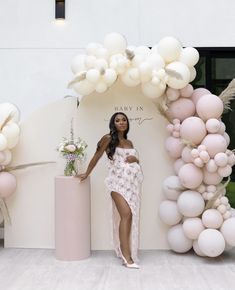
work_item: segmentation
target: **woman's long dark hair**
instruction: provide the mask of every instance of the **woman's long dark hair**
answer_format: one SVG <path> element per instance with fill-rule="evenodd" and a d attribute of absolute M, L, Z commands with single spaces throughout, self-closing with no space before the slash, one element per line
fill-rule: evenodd
<path fill-rule="evenodd" d="M 115 125 L 115 118 L 118 114 L 122 115 L 126 118 L 127 122 L 127 128 L 124 133 L 124 138 L 127 139 L 127 135 L 129 131 L 129 121 L 127 116 L 122 112 L 117 112 L 113 114 L 110 120 L 109 125 L 111 140 L 108 146 L 107 150 L 107 154 L 108 158 L 112 160 L 114 155 L 115 151 L 116 148 L 119 143 L 118 133 L 117 129 Z"/>

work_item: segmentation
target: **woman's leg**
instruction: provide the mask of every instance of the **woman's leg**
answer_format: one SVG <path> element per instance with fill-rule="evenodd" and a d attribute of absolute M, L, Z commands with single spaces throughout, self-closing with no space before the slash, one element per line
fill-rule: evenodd
<path fill-rule="evenodd" d="M 133 263 L 133 261 L 131 257 L 130 242 L 130 235 L 132 219 L 132 215 L 131 210 L 127 202 L 126 201 L 119 193 L 115 192 L 111 192 L 111 194 L 120 216 L 119 233 L 119 237 L 121 250 L 128 263 Z"/>

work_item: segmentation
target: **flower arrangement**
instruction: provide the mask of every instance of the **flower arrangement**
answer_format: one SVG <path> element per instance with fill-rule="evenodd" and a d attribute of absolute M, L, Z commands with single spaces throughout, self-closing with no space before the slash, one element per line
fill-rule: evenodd
<path fill-rule="evenodd" d="M 73 120 L 72 118 L 71 123 L 70 133 L 70 137 L 69 139 L 64 137 L 60 143 L 57 148 L 57 151 L 59 151 L 62 157 L 66 158 L 66 165 L 64 171 L 64 175 L 67 176 L 74 176 L 78 174 L 76 166 L 76 162 L 79 161 L 83 161 L 85 157 L 85 150 L 87 146 L 86 142 L 84 141 L 79 137 L 74 139 Z"/>

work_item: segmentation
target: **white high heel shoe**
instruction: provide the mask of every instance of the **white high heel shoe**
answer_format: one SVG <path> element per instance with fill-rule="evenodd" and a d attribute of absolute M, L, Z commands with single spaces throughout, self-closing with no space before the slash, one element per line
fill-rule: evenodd
<path fill-rule="evenodd" d="M 120 251 L 121 257 L 123 261 L 123 265 L 127 267 L 127 268 L 138 269 L 141 267 L 137 264 L 135 263 L 134 262 L 130 264 L 131 263 L 128 263 L 126 259 L 123 255 L 121 251 L 120 249 Z"/>

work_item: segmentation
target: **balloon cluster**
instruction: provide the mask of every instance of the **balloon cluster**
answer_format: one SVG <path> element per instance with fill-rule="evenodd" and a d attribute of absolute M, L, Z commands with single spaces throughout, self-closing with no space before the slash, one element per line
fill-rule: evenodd
<path fill-rule="evenodd" d="M 235 246 L 235 219 L 232 215 L 231 208 L 228 199 L 225 195 L 225 185 L 221 182 L 224 177 L 228 177 L 232 171 L 232 167 L 235 163 L 235 156 L 233 152 L 227 148 L 230 142 L 228 134 L 225 131 L 225 126 L 221 119 L 224 105 L 221 99 L 204 88 L 195 89 L 190 85 L 186 85 L 185 88 L 178 90 L 167 87 L 165 99 L 167 105 L 166 114 L 170 123 L 167 128 L 171 135 L 166 139 L 165 146 L 168 153 L 174 160 L 174 170 L 176 175 L 170 176 L 165 179 L 163 183 L 163 189 L 166 199 L 160 204 L 159 211 L 159 215 L 162 221 L 171 227 L 168 232 L 167 237 L 170 248 L 175 251 L 181 253 L 186 252 L 192 248 L 200 256 L 205 256 L 214 257 L 220 255 L 225 249 Z"/>
<path fill-rule="evenodd" d="M 0 106 L 0 198 L 5 198 L 11 195 L 15 191 L 16 187 L 16 179 L 14 175 L 10 173 L 5 171 L 5 167 L 10 163 L 12 159 L 12 155 L 11 150 L 15 147 L 19 140 L 20 129 L 18 124 L 19 120 L 19 112 L 17 108 L 13 104 L 9 103 L 1 103 Z M 0 210 L 0 224 L 4 218 L 3 213 L 1 213 L 1 207 Z"/>
<path fill-rule="evenodd" d="M 88 95 L 93 92 L 104 93 L 109 87 L 113 85 L 118 76 L 126 86 L 133 87 L 140 85 L 143 94 L 152 99 L 157 99 L 164 94 L 166 87 L 173 89 L 172 94 L 169 90 L 169 95 L 173 95 L 175 89 L 183 89 L 181 93 L 187 95 L 190 87 L 184 89 L 195 77 L 196 73 L 194 66 L 199 61 L 199 53 L 195 48 L 189 47 L 183 48 L 179 41 L 172 37 L 166 37 L 161 40 L 151 49 L 146 46 L 127 46 L 127 41 L 121 34 L 115 33 L 106 34 L 103 44 L 97 43 L 91 43 L 86 46 L 86 54 L 78 54 L 72 61 L 71 69 L 75 75 L 73 80 L 70 82 L 69 87 L 73 88 L 79 95 L 83 96 Z"/>

